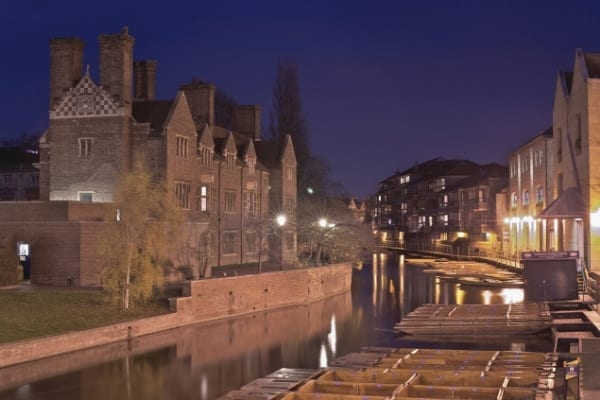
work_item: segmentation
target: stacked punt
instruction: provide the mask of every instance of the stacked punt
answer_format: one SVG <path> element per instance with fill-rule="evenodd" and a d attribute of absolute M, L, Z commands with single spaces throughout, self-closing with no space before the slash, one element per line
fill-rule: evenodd
<path fill-rule="evenodd" d="M 394 332 L 415 335 L 434 335 L 438 336 L 453 335 L 514 335 L 538 333 L 548 329 L 551 324 L 551 316 L 546 304 L 542 303 L 528 303 L 524 304 L 513 304 L 483 305 L 479 304 L 447 305 L 426 304 L 416 309 L 402 318 L 400 322 L 395 325 Z"/>
<path fill-rule="evenodd" d="M 518 352 L 411 349 L 365 348 L 359 353 L 353 353 L 335 360 L 333 368 L 314 370 L 300 370 L 306 375 L 296 374 L 297 382 L 279 391 L 271 390 L 259 391 L 260 382 L 265 383 L 264 378 L 247 385 L 240 391 L 230 392 L 219 400 L 351 400 L 480 399 L 503 400 L 509 399 L 530 400 L 551 399 L 557 360 L 556 354 Z M 286 379 L 286 373 L 295 370 L 285 369 L 271 374 L 269 380 L 278 377 Z M 367 368 L 368 359 L 373 362 Z"/>

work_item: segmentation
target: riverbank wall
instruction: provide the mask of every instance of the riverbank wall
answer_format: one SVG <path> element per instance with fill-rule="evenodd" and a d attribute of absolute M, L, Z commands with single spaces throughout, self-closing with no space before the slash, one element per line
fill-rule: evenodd
<path fill-rule="evenodd" d="M 188 325 L 315 302 L 351 290 L 352 267 L 348 264 L 339 264 L 320 267 L 272 272 L 259 274 L 201 280 L 185 282 L 184 297 L 169 299 L 173 313 L 109 326 L 37 339 L 16 342 L 0 345 L 0 368 L 39 359 L 131 339 Z"/>

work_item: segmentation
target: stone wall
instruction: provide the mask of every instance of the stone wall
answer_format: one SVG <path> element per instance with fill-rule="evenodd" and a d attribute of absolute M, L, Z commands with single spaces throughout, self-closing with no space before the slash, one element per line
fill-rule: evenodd
<path fill-rule="evenodd" d="M 78 332 L 64 334 L 41 339 L 28 340 L 0 345 L 0 368 L 16 364 L 134 338 L 195 323 L 297 305 L 306 304 L 327 298 L 350 290 L 351 284 L 352 266 L 344 264 L 322 267 L 225 278 L 191 281 L 186 290 L 189 296 L 171 300 L 175 312 L 165 315 Z"/>

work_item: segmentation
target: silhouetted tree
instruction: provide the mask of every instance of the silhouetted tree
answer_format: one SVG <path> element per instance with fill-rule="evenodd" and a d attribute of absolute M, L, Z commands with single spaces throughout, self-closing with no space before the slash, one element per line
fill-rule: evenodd
<path fill-rule="evenodd" d="M 287 134 L 291 135 L 300 169 L 304 166 L 310 154 L 309 145 L 309 136 L 307 122 L 303 110 L 299 86 L 297 67 L 295 63 L 290 61 L 281 61 L 278 66 L 276 80 L 273 88 L 272 109 L 270 121 L 270 132 L 273 138 L 283 143 Z"/>

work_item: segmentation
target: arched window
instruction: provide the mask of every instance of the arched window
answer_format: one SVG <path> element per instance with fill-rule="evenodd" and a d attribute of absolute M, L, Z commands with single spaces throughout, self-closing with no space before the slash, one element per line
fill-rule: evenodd
<path fill-rule="evenodd" d="M 518 196 L 514 191 L 511 195 L 511 207 L 513 208 L 517 207 L 518 200 Z"/>
<path fill-rule="evenodd" d="M 526 188 L 524 191 L 523 189 L 523 194 L 522 201 L 524 206 L 529 204 L 529 192 Z"/>

